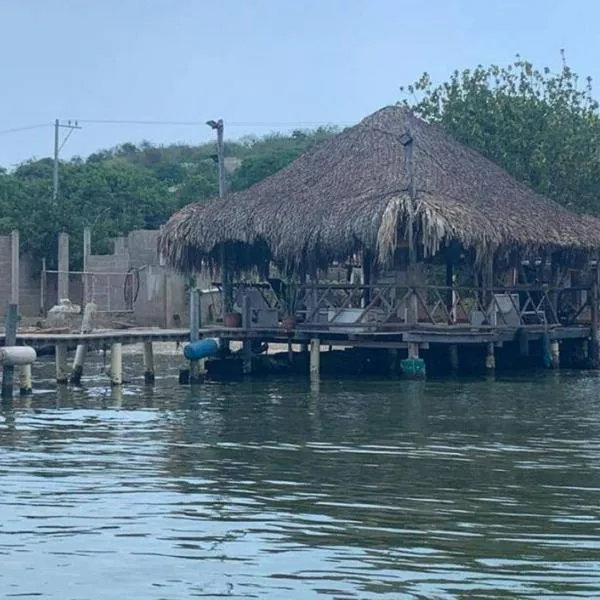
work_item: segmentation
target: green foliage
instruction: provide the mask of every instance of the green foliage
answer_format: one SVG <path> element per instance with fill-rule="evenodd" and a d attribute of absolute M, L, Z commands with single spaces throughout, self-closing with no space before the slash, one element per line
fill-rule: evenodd
<path fill-rule="evenodd" d="M 425 120 L 438 123 L 455 138 L 483 154 L 504 168 L 517 179 L 529 185 L 539 192 L 574 210 L 600 214 L 600 119 L 597 101 L 593 98 L 590 77 L 582 83 L 567 64 L 563 53 L 563 66 L 557 74 L 546 68 L 540 70 L 519 56 L 508 66 L 479 66 L 473 70 L 455 71 L 447 82 L 436 86 L 426 73 L 416 83 L 402 90 L 407 95 L 403 102 Z"/>
<path fill-rule="evenodd" d="M 0 235 L 16 228 L 20 230 L 22 249 L 40 262 L 45 257 L 49 268 L 56 268 L 58 234 L 62 231 L 70 233 L 71 268 L 82 268 L 82 250 L 83 228 L 91 227 L 93 252 L 109 252 L 112 238 L 140 228 L 158 229 L 174 211 L 191 202 L 210 200 L 218 195 L 218 170 L 215 143 L 193 146 L 179 144 L 157 147 L 145 141 L 138 145 L 128 143 L 92 154 L 85 161 L 78 157 L 59 165 L 59 197 L 55 204 L 52 199 L 52 160 L 48 158 L 23 163 L 11 172 L 0 168 Z M 313 145 L 332 134 L 333 130 L 319 129 L 312 132 L 294 132 L 291 136 L 275 135 L 225 144 L 225 156 L 236 158 L 240 163 L 238 170 L 228 175 L 230 188 L 238 190 L 259 181 L 287 164 Z"/>

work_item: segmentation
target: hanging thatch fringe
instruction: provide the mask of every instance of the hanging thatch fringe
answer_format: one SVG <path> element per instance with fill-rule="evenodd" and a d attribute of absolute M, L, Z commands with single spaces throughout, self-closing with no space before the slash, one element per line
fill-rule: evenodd
<path fill-rule="evenodd" d="M 518 249 L 525 255 L 535 255 L 542 251 L 581 255 L 600 248 L 600 221 L 591 217 L 580 217 L 517 182 L 498 166 L 447 136 L 440 128 L 425 123 L 401 107 L 388 107 L 377 112 L 353 127 L 326 141 L 279 172 L 249 189 L 206 204 L 188 205 L 172 216 L 160 236 L 160 251 L 170 265 L 184 271 L 196 270 L 203 262 L 216 263 L 222 244 L 238 270 L 246 270 L 272 259 L 285 270 L 306 270 L 326 266 L 335 260 L 344 260 L 360 249 L 367 249 L 376 256 L 381 266 L 390 265 L 400 241 L 413 237 L 426 256 L 432 256 L 453 239 L 475 251 L 478 261 L 488 260 L 491 255 Z M 415 200 L 410 199 L 405 150 L 400 139 L 408 126 L 413 140 L 412 168 L 414 172 Z"/>

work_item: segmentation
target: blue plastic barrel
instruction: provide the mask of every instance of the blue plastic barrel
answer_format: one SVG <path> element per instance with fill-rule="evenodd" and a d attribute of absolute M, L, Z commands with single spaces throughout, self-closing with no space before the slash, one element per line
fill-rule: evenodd
<path fill-rule="evenodd" d="M 216 354 L 219 346 L 217 340 L 212 338 L 205 338 L 190 343 L 184 347 L 184 355 L 187 360 L 200 360 Z"/>

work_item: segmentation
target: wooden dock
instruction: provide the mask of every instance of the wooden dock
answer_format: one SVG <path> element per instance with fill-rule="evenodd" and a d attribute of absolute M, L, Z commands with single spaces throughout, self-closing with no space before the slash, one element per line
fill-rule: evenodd
<path fill-rule="evenodd" d="M 459 347 L 465 348 L 480 346 L 487 348 L 486 367 L 493 369 L 495 365 L 494 353 L 496 348 L 501 348 L 506 344 L 514 344 L 515 351 L 527 356 L 530 343 L 545 343 L 551 348 L 553 365 L 559 365 L 559 343 L 568 340 L 580 341 L 585 346 L 592 336 L 592 327 L 587 324 L 564 326 L 523 325 L 519 327 L 497 326 L 473 326 L 462 324 L 447 325 L 422 323 L 416 324 L 395 324 L 391 326 L 305 323 L 296 325 L 292 330 L 280 326 L 267 328 L 253 327 L 230 328 L 217 325 L 200 327 L 194 336 L 190 328 L 165 329 L 141 328 L 97 330 L 90 333 L 38 331 L 17 331 L 16 346 L 29 346 L 40 352 L 45 348 L 54 354 L 56 363 L 56 380 L 58 384 L 80 384 L 86 352 L 93 350 L 110 351 L 110 375 L 112 385 L 119 386 L 123 382 L 122 346 L 136 344 L 143 346 L 143 365 L 145 382 L 151 384 L 154 380 L 153 344 L 159 342 L 186 343 L 192 339 L 217 338 L 227 346 L 231 342 L 241 342 L 244 349 L 241 355 L 246 374 L 252 371 L 252 346 L 256 347 L 255 342 L 287 345 L 291 362 L 293 345 L 299 345 L 309 353 L 309 373 L 319 375 L 320 347 L 333 347 L 375 349 L 410 352 L 412 347 L 425 351 L 436 348 L 455 356 Z M 22 368 L 26 380 L 21 379 L 21 392 L 31 393 L 31 365 Z M 72 370 L 67 366 L 68 354 L 76 350 Z M 0 345 L 6 345 L 6 334 L 0 332 Z M 195 373 L 193 364 L 189 373 Z"/>

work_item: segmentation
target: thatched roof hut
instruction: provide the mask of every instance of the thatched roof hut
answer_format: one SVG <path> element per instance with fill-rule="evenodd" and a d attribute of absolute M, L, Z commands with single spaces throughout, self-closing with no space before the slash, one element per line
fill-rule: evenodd
<path fill-rule="evenodd" d="M 197 269 L 203 261 L 217 261 L 222 246 L 238 268 L 245 269 L 270 259 L 286 268 L 326 266 L 337 260 L 344 260 L 359 250 L 371 251 L 381 266 L 390 265 L 397 247 L 411 240 L 424 256 L 433 256 L 453 240 L 482 258 L 503 251 L 519 251 L 521 256 L 559 251 L 581 255 L 600 248 L 600 220 L 581 217 L 519 183 L 498 166 L 450 137 L 439 127 L 425 123 L 403 107 L 394 106 L 382 109 L 350 128 L 324 142 L 277 173 L 248 189 L 207 204 L 189 205 L 171 217 L 160 238 L 160 250 L 169 264 L 183 271 Z"/>

